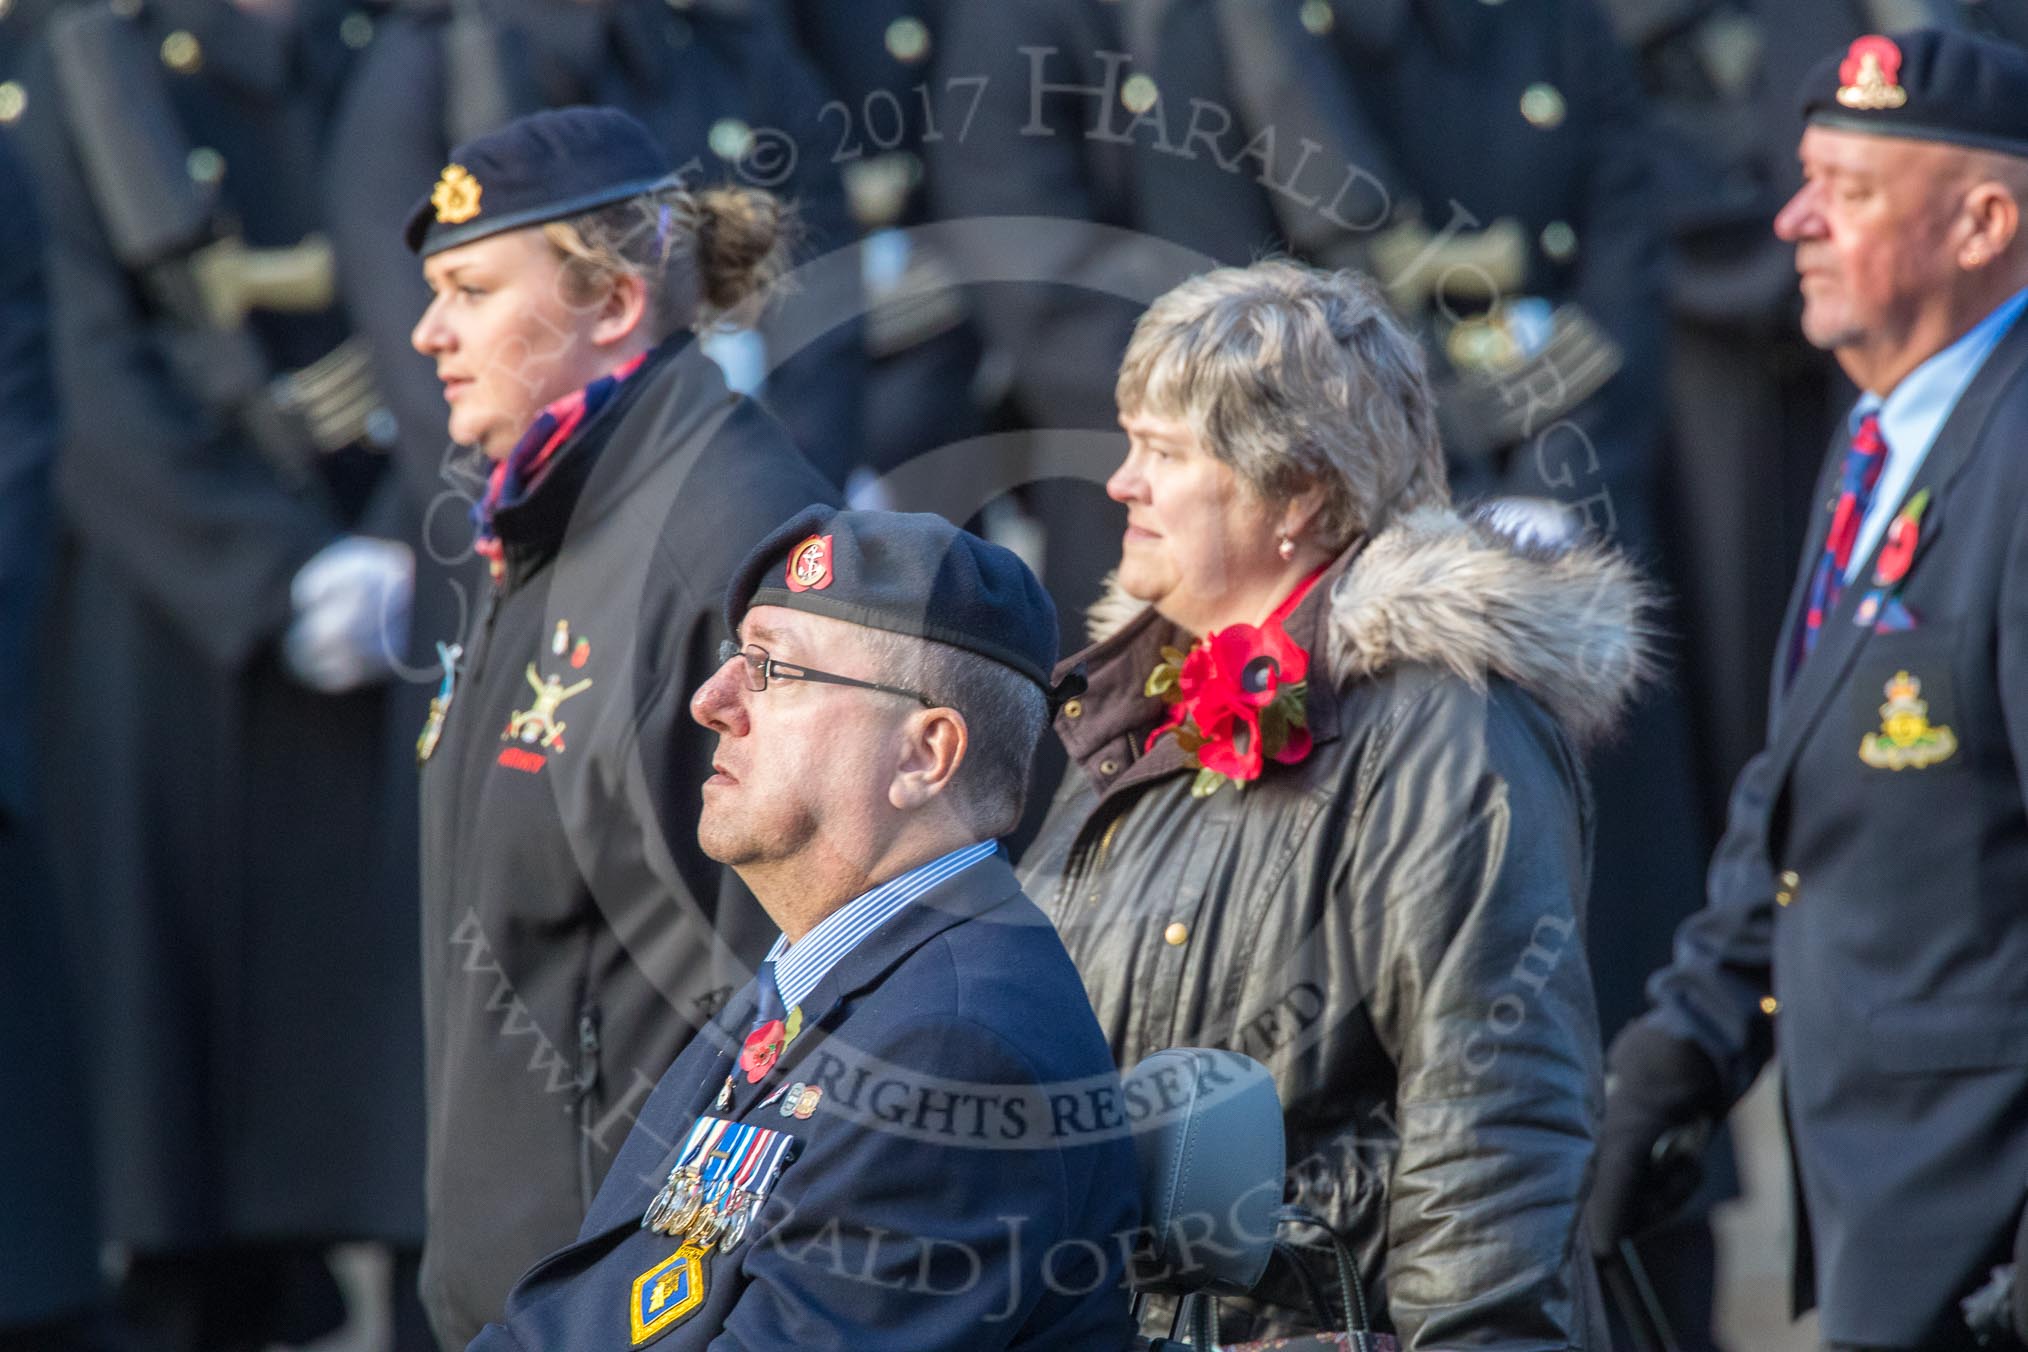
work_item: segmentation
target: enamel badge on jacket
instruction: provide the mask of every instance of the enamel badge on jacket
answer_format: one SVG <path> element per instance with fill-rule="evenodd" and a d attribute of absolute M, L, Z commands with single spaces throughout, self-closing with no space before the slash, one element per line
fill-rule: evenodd
<path fill-rule="evenodd" d="M 541 673 L 535 660 L 526 666 L 526 680 L 534 695 L 527 708 L 511 711 L 500 740 L 523 745 L 503 748 L 498 763 L 532 773 L 539 770 L 546 759 L 529 747 L 560 754 L 566 750 L 565 734 L 568 726 L 562 715 L 562 704 L 589 689 L 594 683 L 589 676 L 566 684 L 564 678 L 552 672 Z M 589 660 L 590 644 L 581 636 L 572 644 L 567 620 L 558 620 L 549 648 L 552 657 L 564 660 L 573 674 L 583 669 Z"/>

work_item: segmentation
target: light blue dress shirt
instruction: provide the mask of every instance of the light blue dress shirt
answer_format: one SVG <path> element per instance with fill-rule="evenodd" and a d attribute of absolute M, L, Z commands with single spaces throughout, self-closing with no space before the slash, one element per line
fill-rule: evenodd
<path fill-rule="evenodd" d="M 961 848 L 911 870 L 860 895 L 830 915 L 791 946 L 785 935 L 779 937 L 766 958 L 775 966 L 776 983 L 785 1009 L 794 1009 L 828 973 L 865 938 L 901 910 L 934 887 L 993 854 L 999 847 L 997 841 L 990 840 Z"/>
<path fill-rule="evenodd" d="M 1897 384 L 1884 401 L 1872 392 L 1864 393 L 1849 415 L 1849 432 L 1854 435 L 1865 416 L 1878 412 L 1887 457 L 1847 566 L 1845 579 L 1848 584 L 1860 573 L 1901 504 L 1930 448 L 1964 392 L 1992 352 L 2028 306 L 2028 288 L 2007 299 L 1951 345 L 1927 360 Z"/>

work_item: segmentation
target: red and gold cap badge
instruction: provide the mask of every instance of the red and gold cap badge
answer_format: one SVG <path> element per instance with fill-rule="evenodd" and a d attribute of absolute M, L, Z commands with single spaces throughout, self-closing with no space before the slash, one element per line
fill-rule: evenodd
<path fill-rule="evenodd" d="M 454 163 L 446 166 L 432 191 L 430 201 L 435 210 L 437 222 L 445 224 L 461 224 L 479 215 L 482 186 L 463 166 Z"/>
<path fill-rule="evenodd" d="M 1876 111 L 1902 108 L 1907 103 L 1908 93 L 1899 81 L 1903 58 L 1899 47 L 1887 37 L 1869 34 L 1853 41 L 1839 70 L 1840 86 L 1836 95 L 1838 103 L 1845 108 L 1862 111 Z"/>
<path fill-rule="evenodd" d="M 786 585 L 791 592 L 826 589 L 832 581 L 832 535 L 807 537 L 788 552 L 786 571 Z"/>

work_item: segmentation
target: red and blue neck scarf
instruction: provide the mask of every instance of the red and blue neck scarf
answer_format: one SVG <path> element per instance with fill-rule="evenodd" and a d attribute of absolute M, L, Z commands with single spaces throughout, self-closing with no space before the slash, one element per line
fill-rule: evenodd
<path fill-rule="evenodd" d="M 505 576 L 504 550 L 494 523 L 498 511 L 524 503 L 540 486 L 558 451 L 567 443 L 571 436 L 603 407 L 620 385 L 639 369 L 648 355 L 642 352 L 611 373 L 545 406 L 510 453 L 492 469 L 484 495 L 471 508 L 475 527 L 474 550 L 487 560 L 490 577 L 497 583 Z"/>

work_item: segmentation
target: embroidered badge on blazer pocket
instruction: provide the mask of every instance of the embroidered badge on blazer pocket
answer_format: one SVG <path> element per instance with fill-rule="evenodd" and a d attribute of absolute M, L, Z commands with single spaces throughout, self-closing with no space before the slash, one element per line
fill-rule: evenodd
<path fill-rule="evenodd" d="M 1957 707 L 1952 680 L 1948 626 L 1929 626 L 1898 634 L 1874 636 L 1852 677 L 1853 722 L 1860 730 L 1856 751 L 1862 765 L 1889 772 L 1926 769 L 1951 760 L 1958 752 Z"/>

